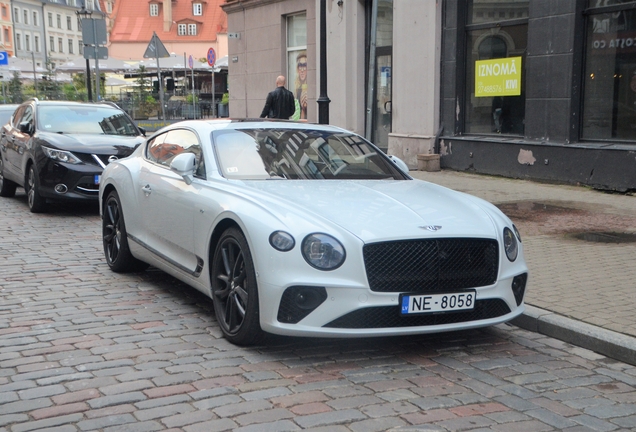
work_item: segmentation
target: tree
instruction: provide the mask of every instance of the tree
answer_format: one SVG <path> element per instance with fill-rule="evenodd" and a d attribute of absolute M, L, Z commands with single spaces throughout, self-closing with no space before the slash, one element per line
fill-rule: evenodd
<path fill-rule="evenodd" d="M 8 88 L 9 94 L 8 98 L 11 103 L 18 104 L 23 102 L 24 98 L 22 83 L 20 79 L 19 71 L 14 71 L 12 79 L 9 81 Z"/>

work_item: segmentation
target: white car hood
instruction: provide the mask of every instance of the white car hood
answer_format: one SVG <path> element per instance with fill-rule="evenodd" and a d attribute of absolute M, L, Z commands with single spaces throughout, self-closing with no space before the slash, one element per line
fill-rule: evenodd
<path fill-rule="evenodd" d="M 430 183 L 417 180 L 391 181 L 315 180 L 267 180 L 263 181 L 246 181 L 245 184 L 255 190 L 262 200 L 268 194 L 279 206 L 285 201 L 289 208 L 312 213 L 342 227 L 366 242 L 401 238 L 446 237 L 456 237 L 463 236 L 493 238 L 497 237 L 495 225 L 484 206 L 478 205 L 480 199 Z"/>

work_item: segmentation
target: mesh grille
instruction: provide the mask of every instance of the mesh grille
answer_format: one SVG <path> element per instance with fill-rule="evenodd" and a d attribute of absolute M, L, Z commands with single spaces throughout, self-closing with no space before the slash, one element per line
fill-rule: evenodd
<path fill-rule="evenodd" d="M 366 270 L 371 291 L 382 292 L 456 291 L 461 289 L 491 285 L 495 283 L 498 271 L 498 244 L 496 240 L 482 239 L 443 239 L 388 242 L 365 245 L 363 250 Z"/>
<path fill-rule="evenodd" d="M 387 328 L 404 327 L 429 326 L 475 321 L 499 317 L 511 313 L 508 305 L 501 299 L 476 300 L 475 307 L 472 311 L 453 312 L 434 314 L 406 316 L 401 316 L 399 306 L 374 307 L 359 309 L 341 317 L 325 325 L 324 327 L 332 328 L 355 329 Z"/>

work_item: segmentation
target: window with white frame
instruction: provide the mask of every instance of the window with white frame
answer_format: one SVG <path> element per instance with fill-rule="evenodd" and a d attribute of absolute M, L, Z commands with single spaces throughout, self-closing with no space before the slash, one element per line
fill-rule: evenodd
<path fill-rule="evenodd" d="M 201 16 L 202 14 L 202 10 L 203 6 L 202 3 L 193 3 L 193 15 L 197 16 Z"/>
<path fill-rule="evenodd" d="M 33 11 L 32 16 L 32 24 L 37 27 L 39 24 L 39 18 L 38 13 L 37 11 Z"/>
<path fill-rule="evenodd" d="M 159 5 L 155 3 L 153 3 L 149 5 L 150 7 L 150 16 L 158 16 L 159 14 Z"/>
<path fill-rule="evenodd" d="M 39 37 L 40 36 L 36 35 L 34 37 L 34 49 L 36 53 L 39 53 L 40 51 L 40 42 Z"/>
<path fill-rule="evenodd" d="M 60 53 L 63 53 L 63 38 L 58 38 L 58 49 Z"/>
<path fill-rule="evenodd" d="M 61 29 L 62 27 L 61 15 L 59 14 L 57 14 L 57 28 Z"/>
<path fill-rule="evenodd" d="M 30 36 L 31 35 L 25 35 L 25 50 L 27 51 L 31 51 Z"/>
<path fill-rule="evenodd" d="M 49 44 L 50 50 L 51 52 L 55 52 L 54 38 L 55 37 L 51 36 L 49 38 Z"/>
<path fill-rule="evenodd" d="M 179 37 L 187 34 L 187 25 L 185 24 L 178 24 L 177 28 Z"/>
<path fill-rule="evenodd" d="M 71 16 L 66 16 L 67 26 L 67 30 L 73 30 L 72 25 L 72 20 Z"/>
<path fill-rule="evenodd" d="M 82 55 L 84 54 L 84 45 L 82 40 L 81 39 L 78 43 L 79 50 L 79 54 Z"/>
<path fill-rule="evenodd" d="M 294 94 L 300 105 L 300 119 L 307 119 L 307 96 L 308 87 L 307 76 L 308 65 L 307 58 L 307 34 L 306 13 L 289 16 L 286 19 L 287 49 L 287 63 L 288 87 Z"/>
<path fill-rule="evenodd" d="M 197 35 L 197 24 L 188 24 L 188 35 Z"/>
<path fill-rule="evenodd" d="M 53 15 L 50 11 L 48 14 L 48 25 L 49 27 L 53 27 Z"/>
<path fill-rule="evenodd" d="M 19 20 L 19 10 L 18 8 L 14 8 L 14 18 L 16 23 L 17 23 L 21 22 Z"/>
<path fill-rule="evenodd" d="M 108 13 L 112 13 L 112 4 L 111 2 L 107 2 L 107 11 Z"/>
<path fill-rule="evenodd" d="M 28 19 L 29 11 L 25 9 L 24 11 L 23 9 L 23 22 L 24 24 L 28 24 Z"/>
<path fill-rule="evenodd" d="M 16 33 L 15 41 L 17 50 L 21 50 L 22 48 L 21 38 L 21 34 L 20 33 Z"/>
<path fill-rule="evenodd" d="M 73 54 L 74 52 L 74 48 L 73 39 L 68 39 L 68 52 L 69 54 Z"/>

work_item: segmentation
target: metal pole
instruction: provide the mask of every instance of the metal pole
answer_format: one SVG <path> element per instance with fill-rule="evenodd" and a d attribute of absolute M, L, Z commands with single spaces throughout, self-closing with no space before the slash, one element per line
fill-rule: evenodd
<path fill-rule="evenodd" d="M 34 80 L 35 93 L 36 99 L 38 96 L 38 88 L 37 81 L 36 68 L 34 54 L 32 51 L 32 61 Z"/>
<path fill-rule="evenodd" d="M 157 65 L 157 69 L 159 84 L 159 92 L 161 108 L 162 116 L 162 120 L 166 120 L 165 113 L 164 98 L 163 89 L 163 85 L 160 66 L 159 61 L 159 57 L 156 57 Z"/>
<path fill-rule="evenodd" d="M 215 74 L 214 69 L 213 67 L 212 74 L 212 116 L 215 117 L 216 117 L 215 113 L 216 113 L 215 91 Z"/>
<path fill-rule="evenodd" d="M 90 68 L 90 64 L 89 59 L 86 59 L 86 79 L 87 95 L 88 101 L 92 101 L 93 100 L 92 93 L 92 83 L 91 85 L 92 80 Z"/>
<path fill-rule="evenodd" d="M 326 29 L 326 0 L 320 0 L 320 96 L 317 101 L 319 107 L 318 124 L 329 124 L 329 106 L 330 100 L 327 95 L 327 52 Z"/>
<path fill-rule="evenodd" d="M 194 72 L 194 68 L 191 69 L 192 85 L 192 93 L 193 113 L 193 118 L 195 119 L 197 118 L 196 114 L 195 95 L 195 91 Z"/>
<path fill-rule="evenodd" d="M 378 0 L 372 0 L 370 40 L 369 59 L 367 99 L 367 113 L 365 132 L 365 138 L 372 141 L 373 129 L 373 108 L 374 100 L 373 100 L 375 92 L 376 74 L 375 70 L 376 66 L 376 42 L 377 22 Z"/>
<path fill-rule="evenodd" d="M 95 87 L 96 101 L 99 102 L 100 100 L 100 84 L 101 84 L 98 55 L 98 50 L 99 44 L 98 44 L 96 28 L 95 19 L 91 17 L 93 27 L 94 39 L 95 43 L 94 48 L 95 49 L 94 54 L 96 74 L 95 83 Z"/>

